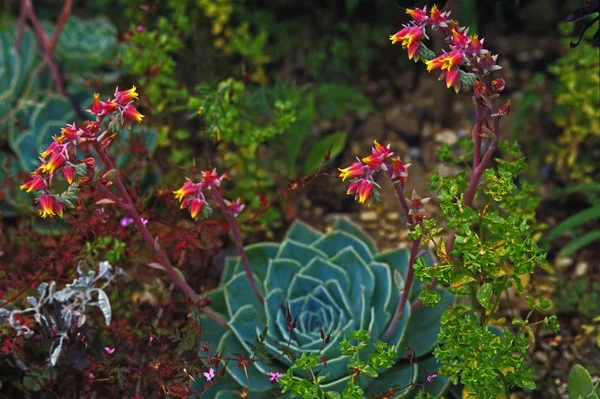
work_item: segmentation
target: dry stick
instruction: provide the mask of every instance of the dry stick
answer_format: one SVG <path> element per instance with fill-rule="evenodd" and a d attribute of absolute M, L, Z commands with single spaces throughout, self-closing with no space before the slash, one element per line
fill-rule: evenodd
<path fill-rule="evenodd" d="M 119 175 L 101 143 L 96 140 L 92 142 L 94 148 L 105 165 L 110 170 L 114 170 L 114 182 L 123 200 L 119 202 L 114 201 L 124 210 L 129 213 L 136 227 L 141 234 L 146 244 L 160 265 L 164 267 L 166 272 L 174 283 L 178 286 L 195 305 L 200 301 L 200 297 L 177 272 L 170 262 L 165 252 L 152 237 L 136 208 L 129 194 L 125 188 Z M 228 329 L 227 322 L 218 314 L 208 307 L 205 307 L 200 310 L 216 323 L 224 329 Z M 105 193 L 109 190 L 105 187 L 100 190 Z"/>
<path fill-rule="evenodd" d="M 235 217 L 228 208 L 223 198 L 216 187 L 211 187 L 210 190 L 211 194 L 213 195 L 226 218 L 230 226 L 233 240 L 240 255 L 242 264 L 244 268 L 246 276 L 248 279 L 254 293 L 261 303 L 264 303 L 264 299 L 259 291 L 253 276 L 249 262 L 242 244 L 240 229 Z"/>

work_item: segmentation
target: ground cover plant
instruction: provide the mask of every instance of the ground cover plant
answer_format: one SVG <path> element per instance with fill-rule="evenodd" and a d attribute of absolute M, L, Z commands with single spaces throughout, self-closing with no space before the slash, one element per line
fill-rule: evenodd
<path fill-rule="evenodd" d="M 512 20 L 532 21 L 523 3 L 459 1 L 448 5 L 351 1 L 328 4 L 180 1 L 140 3 L 127 0 L 96 0 L 83 5 L 67 0 L 60 7 L 28 1 L 9 2 L 0 17 L 7 29 L 0 31 L 0 215 L 0 397 L 264 398 L 477 398 L 598 397 L 599 335 L 597 254 L 590 243 L 596 238 L 596 169 L 590 162 L 596 149 L 593 91 L 588 91 L 597 41 L 585 18 L 597 12 L 597 1 L 578 10 L 575 3 L 556 5 L 556 16 L 534 24 L 556 26 L 568 10 L 567 22 L 585 21 L 581 36 L 541 77 L 503 26 Z M 551 126 L 557 144 L 529 145 L 540 126 Z M 392 10 L 373 24 L 374 7 Z M 556 77 L 555 84 L 545 91 L 540 84 Z M 535 26 L 518 33 L 536 35 Z"/>

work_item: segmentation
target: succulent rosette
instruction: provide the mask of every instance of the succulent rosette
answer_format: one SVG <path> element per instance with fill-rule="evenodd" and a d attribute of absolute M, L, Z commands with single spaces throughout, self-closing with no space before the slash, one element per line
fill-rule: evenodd
<path fill-rule="evenodd" d="M 241 366 L 234 360 L 229 361 L 225 372 L 208 391 L 204 391 L 206 380 L 195 378 L 189 385 L 196 394 L 203 393 L 202 397 L 235 398 L 241 387 L 246 387 L 250 398 L 267 398 L 274 385 L 268 373 L 284 372 L 293 364 L 288 356 L 283 355 L 282 347 L 299 357 L 304 352 L 320 353 L 326 360 L 319 375 L 328 375 L 323 386 L 324 390 L 341 392 L 352 375 L 347 366 L 348 357 L 341 354 L 339 343 L 352 331 L 363 329 L 370 331 L 372 341 L 382 340 L 395 346 L 398 362 L 391 369 L 381 370 L 377 378 L 369 380 L 361 376 L 359 383 L 368 392 L 379 394 L 395 386 L 410 386 L 412 382 L 423 383 L 429 392 L 440 396 L 449 384 L 442 376 L 428 383 L 427 376 L 439 369 L 436 360 L 430 353 L 436 344 L 441 314 L 455 300 L 451 294 L 440 290 L 442 300 L 437 307 L 424 307 L 411 311 L 411 304 L 419 294 L 421 284 L 415 280 L 402 317 L 390 337 L 382 338 L 392 318 L 403 288 L 409 262 L 409 251 L 403 248 L 380 253 L 375 244 L 360 228 L 345 219 L 339 219 L 330 233 L 324 234 L 299 221 L 291 226 L 281 243 L 260 243 L 245 247 L 254 277 L 265 300 L 261 303 L 252 290 L 239 259 L 231 258 L 226 262 L 221 286 L 206 295 L 213 301 L 212 309 L 227 319 L 230 329 L 225 331 L 205 316 L 201 316 L 202 341 L 212 343 L 211 352 L 226 357 L 242 356 L 257 360 Z M 393 398 L 412 397 L 417 390 L 410 388 L 398 391 Z M 256 340 L 266 328 L 261 352 L 256 353 Z M 407 358 L 407 345 L 418 360 L 411 363 Z M 327 343 L 322 336 L 330 336 Z M 296 325 L 290 329 L 290 320 Z"/>

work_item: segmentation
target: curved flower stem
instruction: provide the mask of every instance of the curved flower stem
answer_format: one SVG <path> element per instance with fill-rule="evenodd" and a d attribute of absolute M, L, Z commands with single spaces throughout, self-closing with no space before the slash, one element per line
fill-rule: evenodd
<path fill-rule="evenodd" d="M 400 319 L 403 316 L 405 304 L 406 305 L 411 288 L 414 278 L 414 266 L 419 251 L 419 247 L 421 242 L 421 238 L 413 241 L 409 262 L 409 266 L 406 279 L 401 297 L 398 303 L 393 317 L 388 327 L 382 336 L 384 340 L 388 340 L 395 330 Z"/>
<path fill-rule="evenodd" d="M 471 206 L 473 201 L 482 175 L 487 167 L 488 163 L 499 146 L 499 123 L 500 121 L 498 117 L 493 118 L 493 122 L 492 129 L 496 139 L 492 140 L 484 156 L 480 159 L 481 138 L 483 123 L 486 117 L 483 106 L 480 101 L 475 99 L 476 117 L 476 122 L 473 128 L 472 136 L 474 141 L 473 171 L 471 175 L 467 190 L 464 195 L 463 204 L 467 206 Z M 453 248 L 457 231 L 453 230 L 450 235 L 446 247 L 446 252 L 449 256 Z M 491 111 L 492 115 L 498 112 L 498 107 L 495 98 L 492 102 Z"/>
<path fill-rule="evenodd" d="M 152 236 L 146 226 L 136 208 L 129 194 L 123 184 L 119 174 L 114 165 L 108 156 L 106 150 L 100 142 L 95 139 L 92 143 L 95 150 L 108 170 L 115 170 L 113 181 L 122 199 L 115 202 L 120 208 L 129 213 L 137 229 L 141 234 L 146 244 L 155 258 L 165 269 L 166 272 L 177 287 L 181 289 L 192 302 L 195 306 L 200 301 L 200 297 L 171 264 L 164 250 Z M 223 328 L 228 329 L 227 323 L 220 315 L 209 308 L 205 307 L 200 309 L 210 318 Z M 104 194 L 111 193 L 107 197 L 115 196 L 106 187 L 100 189 Z M 98 187 L 103 186 L 100 182 Z"/>
<path fill-rule="evenodd" d="M 401 297 L 397 304 L 394 315 L 388 327 L 382 337 L 384 339 L 388 339 L 396 328 L 398 323 L 404 312 L 404 308 L 408 299 L 408 295 L 411 289 L 412 284 L 414 280 L 414 267 L 421 242 L 421 238 L 413 241 L 407 275 Z M 414 224 L 412 216 L 409 213 L 408 205 L 406 203 L 403 183 L 394 184 L 397 197 L 401 205 L 406 220 L 406 224 L 409 229 Z M 391 180 L 392 172 L 388 169 L 387 173 Z"/>
<path fill-rule="evenodd" d="M 228 208 L 223 198 L 216 187 L 211 187 L 210 191 L 216 200 L 231 229 L 232 236 L 241 259 L 242 264 L 253 291 L 255 295 L 259 300 L 261 304 L 264 303 L 264 299 L 259 291 L 253 276 L 249 262 L 242 244 L 240 229 L 235 217 Z"/>
<path fill-rule="evenodd" d="M 51 42 L 48 38 L 48 36 L 41 25 L 37 17 L 31 0 L 23 0 L 22 5 L 24 15 L 30 22 L 34 32 L 40 44 L 46 65 L 48 65 L 55 83 L 58 94 L 62 96 L 66 96 L 66 92 L 60 71 L 53 57 L 51 47 Z"/>

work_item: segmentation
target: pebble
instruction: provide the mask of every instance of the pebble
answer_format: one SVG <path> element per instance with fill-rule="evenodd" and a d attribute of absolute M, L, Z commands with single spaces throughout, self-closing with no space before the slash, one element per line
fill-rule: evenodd
<path fill-rule="evenodd" d="M 359 216 L 360 221 L 366 223 L 373 222 L 378 220 L 378 216 L 376 211 L 371 211 L 367 210 L 360 213 Z"/>
<path fill-rule="evenodd" d="M 457 143 L 458 139 L 456 132 L 452 130 L 448 129 L 444 129 L 436 134 L 435 136 L 435 140 L 436 142 L 441 144 L 446 143 L 452 146 Z"/>
<path fill-rule="evenodd" d="M 397 222 L 400 218 L 400 213 L 398 212 L 387 212 L 385 216 L 386 219 L 391 222 Z"/>
<path fill-rule="evenodd" d="M 573 259 L 569 257 L 558 257 L 555 261 L 555 267 L 560 271 L 567 269 L 567 268 L 573 264 Z"/>
<path fill-rule="evenodd" d="M 587 262 L 583 261 L 576 263 L 574 274 L 576 277 L 580 277 L 585 275 L 587 272 L 589 265 Z"/>

